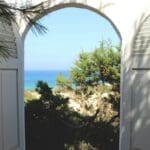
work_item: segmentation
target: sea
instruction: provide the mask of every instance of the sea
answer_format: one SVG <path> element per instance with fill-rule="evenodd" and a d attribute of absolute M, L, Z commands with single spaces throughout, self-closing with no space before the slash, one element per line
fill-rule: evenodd
<path fill-rule="evenodd" d="M 40 70 L 36 71 L 38 70 L 34 71 L 36 70 L 33 71 L 29 70 L 31 71 L 27 70 L 29 71 L 25 71 L 24 76 L 24 86 L 25 90 L 35 90 L 37 82 L 40 80 L 41 80 L 48 83 L 48 84 L 51 88 L 55 88 L 56 86 L 56 80 L 57 76 L 61 73 L 64 77 L 69 78 L 69 71 L 65 70 L 54 70 L 46 71 L 48 70 L 44 71 L 46 70 L 42 71 Z"/>

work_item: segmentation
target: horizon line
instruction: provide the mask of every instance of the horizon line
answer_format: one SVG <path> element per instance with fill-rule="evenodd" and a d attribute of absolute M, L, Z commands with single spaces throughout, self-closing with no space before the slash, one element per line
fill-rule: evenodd
<path fill-rule="evenodd" d="M 27 70 L 29 69 L 24 69 L 24 71 L 69 71 L 69 69 L 44 69 L 46 70 L 40 69 L 42 70 L 38 69 L 39 70 L 32 69 L 34 70 L 31 69 Z"/>

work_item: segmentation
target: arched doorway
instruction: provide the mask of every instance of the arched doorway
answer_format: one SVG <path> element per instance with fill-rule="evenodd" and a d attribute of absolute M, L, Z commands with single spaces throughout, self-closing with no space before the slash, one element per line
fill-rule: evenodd
<path fill-rule="evenodd" d="M 61 49 L 60 49 L 56 52 L 63 53 L 63 50 Z M 108 149 L 108 147 L 111 147 L 107 145 L 109 144 L 105 144 L 105 148 L 107 149 Z M 115 148 L 115 150 L 119 147 L 118 143 L 119 143 L 117 140 L 117 148 Z M 34 48 L 33 50 L 31 46 L 30 50 L 34 51 Z M 90 29 L 88 29 L 92 32 L 94 30 Z M 84 35 L 88 35 L 85 33 L 87 32 L 83 33 Z M 51 50 L 54 51 L 52 49 L 49 49 L 50 52 Z M 62 11 L 61 9 L 60 13 L 60 15 Z M 54 14 L 51 14 L 51 18 L 52 16 Z M 114 37 L 116 35 L 114 32 Z M 50 54 L 49 57 L 50 58 L 51 58 Z M 37 48 L 36 51 L 34 52 L 37 52 Z M 97 17 L 101 17 L 99 16 L 97 16 Z M 98 33 L 101 34 L 101 33 L 102 32 Z M 55 143 L 54 140 L 53 143 Z M 30 143 L 32 142 L 31 140 Z M 38 141 L 38 143 L 37 146 L 39 143 Z M 103 30 L 105 31 L 105 29 Z M 68 133 L 67 131 L 66 133 Z M 33 147 L 32 149 L 34 149 Z M 66 7 L 66 9 L 67 9 L 67 8 Z M 74 9 L 75 9 L 75 8 L 74 7 Z M 77 9 L 77 8 L 76 7 L 76 9 Z M 73 10 L 73 9 L 72 8 L 72 10 Z M 79 9 L 78 10 L 79 12 Z M 80 8 L 80 10 L 81 10 L 81 9 Z M 71 12 L 70 13 L 71 15 Z M 91 13 L 91 12 L 90 11 L 90 13 Z M 103 17 L 103 19 L 104 19 L 104 18 Z M 100 21 L 100 20 L 99 19 L 99 21 Z M 101 22 L 102 22 L 102 21 L 101 20 Z M 108 22 L 108 24 L 109 24 L 109 23 Z M 85 23 L 85 25 L 86 25 L 86 24 Z M 99 24 L 99 26 L 100 26 L 100 25 Z M 81 29 L 82 29 L 82 28 L 81 27 Z M 107 29 L 108 29 L 108 28 L 107 27 Z M 74 30 L 75 30 L 75 29 L 74 28 Z M 80 32 L 81 32 L 81 31 L 80 30 Z M 105 33 L 106 32 L 104 32 L 104 33 Z M 55 39 L 56 41 L 56 38 Z M 69 40 L 69 39 L 68 38 L 68 40 Z M 110 38 L 110 40 L 111 40 L 111 39 Z M 49 42 L 50 42 L 50 41 L 49 40 Z M 58 43 L 59 43 L 59 42 L 58 41 Z M 68 48 L 67 47 L 67 49 L 68 49 Z M 59 50 L 60 50 L 60 51 L 59 52 Z M 66 50 L 64 50 L 64 51 L 65 51 Z M 42 58 L 42 55 L 41 56 Z M 61 56 L 62 56 L 62 55 L 61 54 Z M 67 59 L 67 58 L 66 57 L 66 59 Z M 63 63 L 63 62 L 62 61 L 62 63 Z M 57 68 L 56 67 L 56 69 L 57 69 Z M 52 124 L 52 121 L 51 122 Z M 106 124 L 106 126 L 107 126 L 107 125 Z M 68 126 L 68 128 L 69 128 L 69 127 Z M 95 129 L 96 129 L 96 128 L 95 127 Z M 31 131 L 32 131 L 32 130 L 31 129 Z M 33 134 L 32 135 L 33 137 Z M 62 135 L 62 134 L 61 133 L 61 135 Z M 63 137 L 63 139 L 64 139 L 64 138 Z M 114 137 L 114 139 L 115 139 L 115 138 Z M 100 141 L 99 140 L 99 142 L 100 142 Z M 49 143 L 50 143 L 50 142 L 49 141 Z M 98 143 L 98 142 L 97 141 L 97 143 Z M 112 141 L 112 143 L 113 143 L 113 142 Z M 60 144 L 59 143 L 59 145 L 60 145 Z M 44 146 L 44 145 L 43 144 L 43 146 Z M 39 147 L 39 146 L 38 145 L 38 147 Z M 51 148 L 52 148 L 52 147 L 51 146 Z M 114 147 L 113 148 L 114 150 Z M 36 149 L 37 149 L 37 148 L 36 147 Z M 46 149 L 46 148 L 45 147 L 45 149 Z M 60 149 L 61 149 L 61 148 L 60 147 Z M 96 17 L 96 16 L 95 16 L 95 17 Z M 106 148 L 106 147 L 107 147 L 107 148 Z"/>

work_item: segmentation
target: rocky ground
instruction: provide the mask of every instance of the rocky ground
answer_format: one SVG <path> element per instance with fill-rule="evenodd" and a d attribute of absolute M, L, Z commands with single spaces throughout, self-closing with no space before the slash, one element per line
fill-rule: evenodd
<path fill-rule="evenodd" d="M 66 91 L 58 91 L 60 92 L 54 91 L 54 94 L 58 94 L 65 98 L 67 98 L 69 99 L 68 104 L 68 108 L 73 111 L 77 112 L 84 116 L 93 116 L 97 110 L 99 110 L 98 117 L 97 116 L 98 122 L 100 118 L 101 119 L 105 121 L 109 121 L 112 117 L 117 115 L 119 111 L 114 108 L 114 104 L 118 102 L 115 102 L 115 97 L 118 97 L 118 93 L 116 92 L 111 91 L 110 89 L 104 90 L 101 89 L 97 90 L 97 89 L 93 91 L 95 92 L 90 92 L 92 93 L 87 95 L 85 94 L 76 94 L 75 91 L 71 90 Z M 37 99 L 37 101 L 40 97 L 40 95 L 35 91 L 25 91 L 25 102 L 27 102 L 29 100 Z M 112 99 L 113 97 L 113 101 Z"/>

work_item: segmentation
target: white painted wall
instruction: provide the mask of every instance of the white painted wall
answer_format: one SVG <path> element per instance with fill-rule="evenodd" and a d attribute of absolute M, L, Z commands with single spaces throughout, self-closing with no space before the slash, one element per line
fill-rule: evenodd
<path fill-rule="evenodd" d="M 120 35 L 122 39 L 122 68 L 121 91 L 122 95 L 121 104 L 121 114 L 120 137 L 120 150 L 148 150 L 150 146 L 150 141 L 149 143 L 150 135 L 150 122 L 149 118 L 150 108 L 150 94 L 149 90 L 150 86 L 150 64 L 149 66 L 150 58 L 150 47 L 149 43 L 150 37 L 150 23 L 149 19 L 150 11 L 148 10 L 150 7 L 150 1 L 146 0 L 84 0 L 32 0 L 33 5 L 43 2 L 43 7 L 41 11 L 40 15 L 29 14 L 33 19 L 38 19 L 46 14 L 46 13 L 54 11 L 58 9 L 71 6 L 85 8 L 89 9 L 98 13 L 105 16 L 113 25 Z M 23 50 L 23 46 L 24 38 L 29 28 L 24 20 L 21 15 L 18 14 L 16 18 L 18 24 L 18 28 L 15 32 L 15 36 L 19 40 L 15 41 L 17 44 L 17 58 L 10 59 L 7 63 L 0 64 L 0 106 L 1 110 L 0 121 L 0 146 L 0 150 L 9 150 L 13 148 L 16 150 L 23 150 L 24 145 L 23 132 L 24 125 L 23 118 L 23 79 L 22 81 L 23 73 L 23 66 L 22 66 L 24 54 Z M 5 112 L 4 108 L 8 109 L 10 111 Z M 5 0 L 8 2 L 12 2 L 12 0 Z M 22 2 L 23 1 L 18 0 L 18 2 Z M 17 143 L 21 142 L 20 145 Z M 10 128 L 10 123 L 12 125 Z M 14 134 L 16 136 L 11 136 Z"/>

